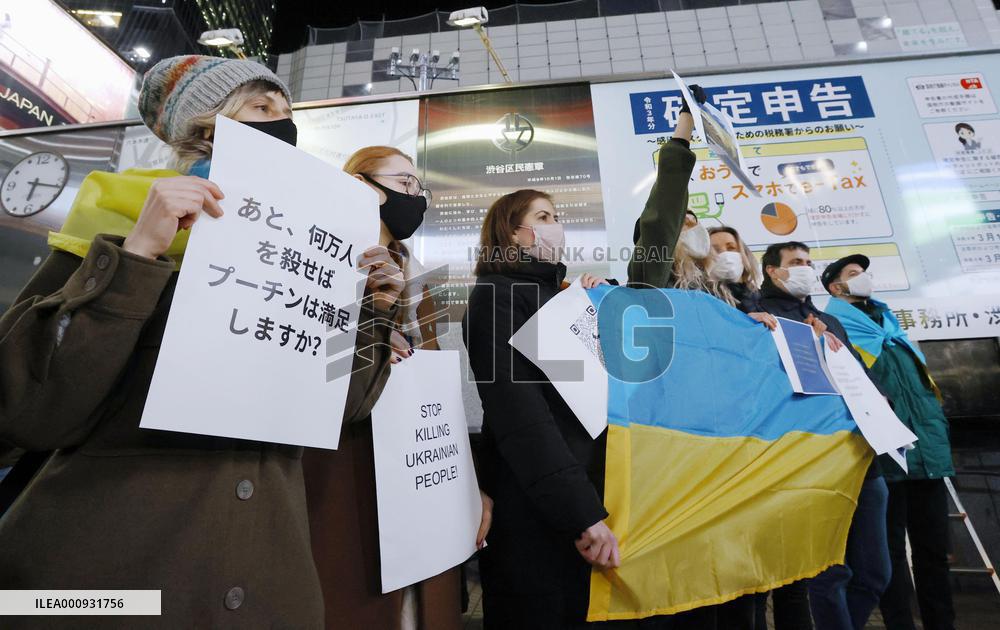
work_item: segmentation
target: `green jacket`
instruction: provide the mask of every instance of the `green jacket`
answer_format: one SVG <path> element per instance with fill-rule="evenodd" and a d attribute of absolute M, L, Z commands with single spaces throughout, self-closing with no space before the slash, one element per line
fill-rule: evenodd
<path fill-rule="evenodd" d="M 893 345 L 884 344 L 881 355 L 869 369 L 893 404 L 895 414 L 918 438 L 914 449 L 907 452 L 908 475 L 904 473 L 886 454 L 879 457 L 886 482 L 901 481 L 908 479 L 936 479 L 954 475 L 950 446 L 948 422 L 937 399 L 928 375 L 920 362 L 904 344 L 897 343 Z M 862 309 L 875 319 L 881 315 L 868 309 Z"/>
<path fill-rule="evenodd" d="M 670 284 L 673 264 L 672 255 L 683 225 L 688 201 L 688 184 L 697 158 L 684 141 L 671 139 L 659 149 L 657 176 L 639 220 L 640 234 L 636 246 L 636 251 L 628 266 L 628 280 L 630 285 L 642 285 L 657 288 L 667 288 Z M 664 252 L 669 253 L 669 257 L 662 255 L 652 256 Z"/>

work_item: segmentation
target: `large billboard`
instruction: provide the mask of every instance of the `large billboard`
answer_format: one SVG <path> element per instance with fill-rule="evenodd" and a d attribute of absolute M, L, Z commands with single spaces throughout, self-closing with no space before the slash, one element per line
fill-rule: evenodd
<path fill-rule="evenodd" d="M 11 129 L 120 120 L 124 119 L 136 83 L 136 73 L 132 68 L 54 2 L 47 0 L 7 0 L 3 7 L 3 24 L 0 30 L 0 129 Z"/>
<path fill-rule="evenodd" d="M 761 195 L 755 197 L 697 137 L 692 147 L 699 158 L 691 180 L 689 206 L 708 225 L 732 225 L 758 253 L 772 243 L 794 240 L 809 244 L 818 270 L 847 253 L 863 253 L 870 257 L 877 298 L 888 301 L 911 336 L 917 340 L 1000 336 L 1000 121 L 992 91 L 1000 88 L 1000 54 L 979 55 L 734 74 L 685 77 L 705 88 L 709 101 L 732 116 L 753 183 Z M 631 243 L 633 223 L 641 210 L 654 178 L 656 150 L 671 135 L 682 100 L 672 79 L 592 85 L 605 207 L 616 209 L 607 215 L 607 239 L 612 247 Z M 813 297 L 822 306 L 827 294 L 817 281 Z M 626 272 L 624 263 L 612 266 L 619 278 Z"/>
<path fill-rule="evenodd" d="M 552 194 L 559 220 L 566 226 L 567 247 L 572 259 L 564 261 L 574 274 L 585 271 L 606 275 L 604 208 L 601 194 L 597 144 L 588 84 L 509 90 L 475 92 L 426 98 L 421 105 L 418 163 L 435 198 L 418 235 L 416 252 L 427 268 L 449 267 L 447 302 L 455 306 L 458 317 L 465 305 L 466 286 L 475 282 L 472 272 L 483 219 L 492 202 L 504 194 L 528 187 Z"/>

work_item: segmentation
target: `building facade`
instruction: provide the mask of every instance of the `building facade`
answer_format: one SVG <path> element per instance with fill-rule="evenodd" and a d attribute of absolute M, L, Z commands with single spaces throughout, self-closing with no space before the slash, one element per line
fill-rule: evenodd
<path fill-rule="evenodd" d="M 1000 45 L 1000 19 L 992 0 L 800 0 L 755 3 L 721 2 L 713 8 L 683 9 L 693 3 L 674 0 L 610 2 L 579 0 L 542 7 L 523 5 L 491 11 L 486 30 L 513 82 L 524 82 L 675 71 L 688 74 L 713 69 L 872 58 L 953 50 L 988 49 Z M 390 51 L 398 47 L 406 58 L 412 49 L 439 50 L 444 63 L 455 50 L 461 54 L 461 75 L 458 87 L 503 83 L 500 71 L 473 30 L 446 26 L 447 13 L 438 12 L 406 20 L 360 23 L 343 29 L 311 29 L 307 47 L 278 57 L 278 74 L 289 83 L 296 101 L 413 91 L 411 81 L 386 75 Z M 439 79 L 431 89 L 453 89 L 456 82 Z"/>

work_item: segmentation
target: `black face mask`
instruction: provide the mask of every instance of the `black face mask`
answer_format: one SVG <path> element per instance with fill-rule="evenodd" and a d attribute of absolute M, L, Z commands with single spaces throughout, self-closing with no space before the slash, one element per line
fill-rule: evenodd
<path fill-rule="evenodd" d="M 380 207 L 380 217 L 395 240 L 404 240 L 412 236 L 422 223 L 427 207 L 427 199 L 422 195 L 413 196 L 390 189 L 375 181 L 367 175 L 361 174 L 367 181 L 386 194 L 386 201 Z"/>
<path fill-rule="evenodd" d="M 291 118 L 278 120 L 261 122 L 241 121 L 243 124 L 283 141 L 293 146 L 296 146 L 297 140 L 297 127 Z"/>

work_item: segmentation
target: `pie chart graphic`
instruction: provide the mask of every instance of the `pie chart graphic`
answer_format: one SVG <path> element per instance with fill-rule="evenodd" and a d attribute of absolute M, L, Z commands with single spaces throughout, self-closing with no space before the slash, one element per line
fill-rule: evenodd
<path fill-rule="evenodd" d="M 783 236 L 791 233 L 796 229 L 798 221 L 795 213 L 792 208 L 785 204 L 780 202 L 774 202 L 764 205 L 760 213 L 761 222 L 768 231 L 774 234 Z"/>

